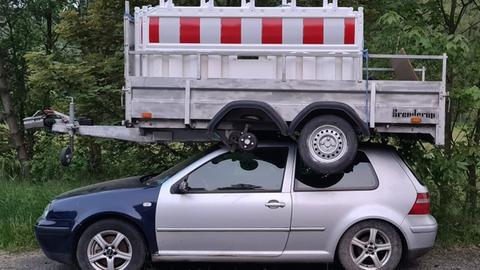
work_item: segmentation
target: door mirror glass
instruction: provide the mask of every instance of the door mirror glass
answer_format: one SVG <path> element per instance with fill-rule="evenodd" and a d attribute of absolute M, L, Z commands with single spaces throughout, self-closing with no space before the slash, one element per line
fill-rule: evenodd
<path fill-rule="evenodd" d="M 178 185 L 175 193 L 180 194 L 184 194 L 188 193 L 190 189 L 188 185 L 187 179 L 185 179 L 181 181 Z"/>

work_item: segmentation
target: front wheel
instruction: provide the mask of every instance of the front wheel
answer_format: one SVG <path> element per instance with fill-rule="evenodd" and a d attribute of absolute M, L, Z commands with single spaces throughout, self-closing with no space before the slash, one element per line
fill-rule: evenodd
<path fill-rule="evenodd" d="M 302 128 L 298 144 L 299 146 L 299 153 L 304 163 L 309 167 L 318 173 L 323 174 L 329 174 L 342 172 L 354 161 L 358 147 L 358 141 L 357 136 L 352 126 L 344 119 L 335 115 L 323 115 L 312 119 Z"/>
<path fill-rule="evenodd" d="M 146 255 L 146 248 L 142 237 L 135 227 L 125 222 L 119 220 L 110 219 L 103 220 L 93 224 L 84 231 L 79 240 L 76 253 L 78 264 L 82 270 L 134 270 L 141 269 L 145 263 Z"/>
<path fill-rule="evenodd" d="M 396 269 L 401 259 L 402 253 L 402 243 L 399 235 L 395 229 L 387 223 L 380 221 L 374 221 L 373 220 L 359 223 L 351 227 L 341 238 L 338 248 L 338 257 L 343 267 L 347 270 L 374 270 L 378 269 L 385 270 L 391 270 Z"/>

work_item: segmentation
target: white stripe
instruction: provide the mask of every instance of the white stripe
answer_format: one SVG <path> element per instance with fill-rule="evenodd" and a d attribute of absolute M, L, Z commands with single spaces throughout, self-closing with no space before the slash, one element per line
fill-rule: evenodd
<path fill-rule="evenodd" d="M 303 44 L 303 19 L 301 18 L 284 18 L 282 22 L 282 43 L 285 44 Z"/>
<path fill-rule="evenodd" d="M 345 31 L 344 18 L 325 18 L 324 21 L 324 44 L 344 44 L 344 33 Z"/>
<path fill-rule="evenodd" d="M 260 18 L 242 18 L 241 21 L 241 43 L 244 44 L 261 44 L 262 42 L 262 19 Z"/>
<path fill-rule="evenodd" d="M 200 18 L 200 43 L 220 44 L 221 21 L 220 18 Z"/>
<path fill-rule="evenodd" d="M 180 41 L 180 18 L 176 17 L 160 17 L 159 22 L 160 33 L 159 38 L 160 43 L 179 43 Z"/>

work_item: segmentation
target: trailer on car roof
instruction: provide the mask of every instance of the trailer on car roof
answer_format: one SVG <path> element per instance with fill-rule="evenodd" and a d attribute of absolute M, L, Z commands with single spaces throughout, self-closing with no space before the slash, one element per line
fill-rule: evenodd
<path fill-rule="evenodd" d="M 176 7 L 172 0 L 161 0 L 158 6 L 135 7 L 133 17 L 127 1 L 125 6 L 124 27 L 125 85 L 123 89 L 125 116 L 121 126 L 95 126 L 76 120 L 72 101 L 69 115 L 50 110 L 24 120 L 26 128 L 47 127 L 54 132 L 107 138 L 146 143 L 177 141 L 220 141 L 232 147 L 247 150 L 255 148 L 259 138 L 283 136 L 297 140 L 302 158 L 312 169 L 322 173 L 336 173 L 349 167 L 356 153 L 358 141 L 367 138 L 373 133 L 383 135 L 414 135 L 431 139 L 435 144 L 444 145 L 447 56 L 368 54 L 364 47 L 364 20 L 362 8 L 338 7 L 338 1 L 323 0 L 323 7 L 299 7 L 294 0 L 283 0 L 280 7 L 257 7 L 254 0 L 243 0 L 240 7 L 214 7 L 214 1 L 201 0 L 200 7 Z M 410 61 L 438 61 L 438 74 L 427 74 L 425 67 L 412 68 Z M 392 62 L 394 67 L 370 67 L 369 61 L 382 59 Z M 63 163 L 70 163 L 73 150 L 73 143 L 63 151 Z M 369 77 L 369 72 L 390 73 L 397 76 L 379 75 L 382 80 Z"/>

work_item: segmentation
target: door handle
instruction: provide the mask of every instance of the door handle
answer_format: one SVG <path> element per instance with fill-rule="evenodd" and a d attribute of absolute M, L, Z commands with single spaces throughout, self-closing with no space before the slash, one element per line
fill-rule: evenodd
<path fill-rule="evenodd" d="M 272 200 L 268 201 L 265 205 L 267 207 L 271 209 L 284 208 L 286 205 L 287 204 L 283 202 L 279 202 L 278 200 Z"/>

